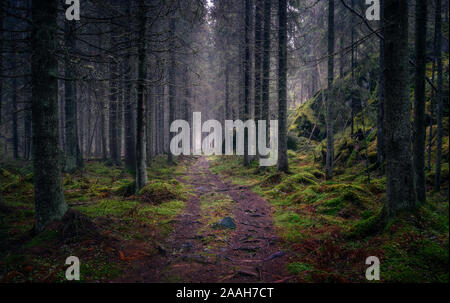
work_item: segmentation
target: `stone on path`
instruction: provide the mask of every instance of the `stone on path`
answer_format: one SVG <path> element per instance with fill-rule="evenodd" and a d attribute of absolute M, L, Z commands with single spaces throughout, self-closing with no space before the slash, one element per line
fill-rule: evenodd
<path fill-rule="evenodd" d="M 219 228 L 220 227 L 224 228 L 235 229 L 236 227 L 236 226 L 232 218 L 230 217 L 225 217 L 217 224 Z"/>

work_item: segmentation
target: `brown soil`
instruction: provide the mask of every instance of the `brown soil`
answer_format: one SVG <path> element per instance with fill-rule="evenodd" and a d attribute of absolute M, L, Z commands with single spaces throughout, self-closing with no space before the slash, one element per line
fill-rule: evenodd
<path fill-rule="evenodd" d="M 286 273 L 286 263 L 289 257 L 280 247 L 274 228 L 271 216 L 272 211 L 268 202 L 246 188 L 223 182 L 220 177 L 210 172 L 208 160 L 204 157 L 199 157 L 193 163 L 187 176 L 178 180 L 195 188 L 195 196 L 187 201 L 184 213 L 178 216 L 175 223 L 174 231 L 158 248 L 159 253 L 156 257 L 140 258 L 130 263 L 128 270 L 121 277 L 119 281 L 126 282 L 273 282 L 287 282 L 294 278 Z M 216 237 L 209 227 L 209 234 L 201 234 L 205 227 L 201 220 L 201 211 L 200 204 L 201 196 L 217 193 L 228 195 L 235 201 L 231 215 L 236 225 L 236 229 L 229 229 L 228 240 L 224 245 L 217 247 L 209 247 L 204 237 Z"/>

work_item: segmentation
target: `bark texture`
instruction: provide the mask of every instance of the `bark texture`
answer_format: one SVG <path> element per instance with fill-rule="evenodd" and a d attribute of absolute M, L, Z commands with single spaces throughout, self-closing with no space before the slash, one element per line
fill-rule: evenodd
<path fill-rule="evenodd" d="M 75 48 L 75 23 L 70 21 L 65 21 L 65 44 L 66 48 L 65 67 L 65 78 L 68 79 L 64 81 L 65 89 L 65 141 L 66 145 L 65 150 L 65 165 L 64 170 L 68 172 L 72 172 L 76 169 L 82 167 L 82 157 L 79 146 L 78 139 L 77 106 L 77 98 L 76 83 L 69 79 L 74 77 L 75 70 L 73 61 L 71 63 L 70 52 Z"/>
<path fill-rule="evenodd" d="M 414 208 L 416 204 L 416 197 L 414 187 L 414 176 L 411 155 L 410 141 L 411 137 L 410 123 L 411 105 L 409 98 L 408 55 L 408 1 L 404 0 L 385 1 L 384 15 L 385 19 L 385 47 L 384 51 L 385 63 L 384 75 L 385 79 L 384 95 L 385 99 L 384 108 L 385 117 L 384 121 L 386 165 L 386 185 L 387 195 L 385 211 L 385 218 L 388 220 L 394 217 L 399 211 Z"/>
<path fill-rule="evenodd" d="M 415 89 L 414 112 L 414 162 L 416 189 L 417 198 L 419 202 L 424 203 L 426 200 L 425 173 L 425 146 L 426 134 L 425 111 L 425 79 L 426 57 L 426 28 L 427 6 L 427 0 L 417 0 L 415 11 L 416 16 L 415 25 Z"/>
<path fill-rule="evenodd" d="M 32 1 L 32 18 L 33 24 L 31 44 L 32 48 L 31 64 L 32 68 L 32 109 L 34 184 L 35 202 L 35 228 L 38 232 L 43 230 L 47 224 L 62 217 L 66 212 L 68 208 L 62 189 L 60 162 L 58 116 L 58 84 L 56 76 L 58 72 L 58 63 L 55 55 L 57 48 L 57 15 L 58 0 L 48 0 L 46 1 Z"/>
<path fill-rule="evenodd" d="M 278 35 L 278 58 L 279 62 L 278 67 L 278 138 L 279 142 L 278 149 L 278 171 L 288 172 L 289 168 L 288 166 L 287 149 L 287 0 L 279 0 L 278 17 L 279 24 Z"/>
<path fill-rule="evenodd" d="M 436 161 L 435 184 L 435 190 L 440 192 L 441 174 L 442 150 L 443 124 L 442 126 L 443 103 L 442 88 L 443 84 L 442 73 L 442 57 L 441 52 L 442 42 L 441 17 L 442 5 L 441 0 L 436 0 L 435 19 L 435 28 L 436 42 L 435 53 L 437 68 L 437 131 L 437 146 Z"/>
<path fill-rule="evenodd" d="M 334 149 L 334 129 L 333 124 L 334 120 L 332 100 L 333 96 L 332 92 L 333 90 L 334 66 L 334 0 L 329 0 L 328 4 L 328 91 L 326 105 L 326 117 L 327 139 L 326 168 L 325 166 L 326 174 L 326 178 L 331 179 L 333 175 Z"/>
<path fill-rule="evenodd" d="M 136 141 L 136 192 L 138 192 L 141 188 L 147 184 L 146 157 L 146 106 L 144 89 L 145 90 L 144 82 L 146 63 L 146 41 L 145 37 L 146 33 L 146 16 L 145 1 L 142 0 L 138 3 L 140 4 L 139 13 L 139 27 L 138 66 L 137 108 L 137 127 L 136 132 L 137 136 Z"/>

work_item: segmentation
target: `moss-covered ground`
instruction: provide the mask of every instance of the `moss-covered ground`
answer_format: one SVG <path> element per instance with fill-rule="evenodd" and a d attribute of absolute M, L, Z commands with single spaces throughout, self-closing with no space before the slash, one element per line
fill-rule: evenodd
<path fill-rule="evenodd" d="M 365 282 L 366 258 L 370 256 L 377 256 L 380 260 L 381 282 L 449 282 L 449 232 L 448 163 L 444 164 L 442 171 L 445 181 L 441 193 L 435 193 L 429 185 L 427 203 L 419 207 L 417 213 L 404 213 L 385 226 L 379 224 L 380 213 L 385 200 L 385 177 L 376 169 L 370 170 L 370 183 L 365 168 L 365 161 L 355 159 L 350 166 L 342 162 L 335 167 L 336 174 L 332 180 L 325 180 L 322 165 L 311 153 L 289 151 L 290 174 L 279 174 L 275 167 L 260 169 L 256 160 L 246 169 L 242 164 L 242 158 L 234 156 L 212 158 L 211 171 L 226 177 L 233 183 L 248 185 L 254 191 L 270 201 L 274 211 L 273 217 L 276 228 L 286 250 L 290 251 L 294 256 L 288 265 L 288 271 L 296 275 L 299 282 Z M 336 150 L 344 149 L 344 139 L 336 142 Z M 369 150 L 375 144 L 377 140 L 371 140 Z"/>
<path fill-rule="evenodd" d="M 184 210 L 184 201 L 189 197 L 191 189 L 175 179 L 186 171 L 185 164 L 181 161 L 175 165 L 169 165 L 165 157 L 157 156 L 148 169 L 150 184 L 135 194 L 134 177 L 121 167 L 108 166 L 98 161 L 87 161 L 84 169 L 73 174 L 65 174 L 63 180 L 64 191 L 68 205 L 73 209 L 88 216 L 99 230 L 93 235 L 81 235 L 72 239 L 62 239 L 60 230 L 46 230 L 38 235 L 32 235 L 34 216 L 32 167 L 26 163 L 10 163 L 2 166 L 3 196 L 7 211 L 0 213 L 0 282 L 42 282 L 65 281 L 65 259 L 72 255 L 79 257 L 81 261 L 81 281 L 100 281 L 113 280 L 118 277 L 129 262 L 138 258 L 149 257 L 156 253 L 158 245 L 172 230 L 174 217 Z"/>

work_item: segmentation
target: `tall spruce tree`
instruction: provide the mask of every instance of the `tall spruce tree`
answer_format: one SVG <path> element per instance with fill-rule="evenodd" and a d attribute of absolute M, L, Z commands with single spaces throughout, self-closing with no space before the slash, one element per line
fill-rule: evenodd
<path fill-rule="evenodd" d="M 68 209 L 63 193 L 62 186 L 59 140 L 58 115 L 58 81 L 56 77 L 58 73 L 58 62 L 56 56 L 58 45 L 57 36 L 58 32 L 57 17 L 59 0 L 49 0 L 45 1 L 32 1 L 32 31 L 31 46 L 33 54 L 31 58 L 32 80 L 32 108 L 33 150 L 34 189 L 35 211 L 35 231 L 40 232 L 52 221 L 62 218 Z"/>

